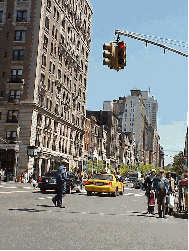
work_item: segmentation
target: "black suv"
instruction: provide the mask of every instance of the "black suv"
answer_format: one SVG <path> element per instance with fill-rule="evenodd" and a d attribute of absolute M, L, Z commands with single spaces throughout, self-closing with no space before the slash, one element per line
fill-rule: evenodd
<path fill-rule="evenodd" d="M 45 190 L 57 190 L 56 178 L 57 170 L 55 171 L 53 171 L 45 173 L 41 178 L 39 178 L 38 182 L 38 186 L 43 193 L 47 191 Z M 73 188 L 77 189 L 76 190 L 76 191 L 80 191 L 81 180 L 80 179 L 76 177 L 74 173 L 68 171 L 67 173 L 66 190 L 67 193 L 71 193 Z"/>

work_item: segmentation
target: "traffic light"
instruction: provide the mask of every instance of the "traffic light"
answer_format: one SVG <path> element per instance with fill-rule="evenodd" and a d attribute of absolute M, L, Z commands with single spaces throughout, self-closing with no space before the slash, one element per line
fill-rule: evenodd
<path fill-rule="evenodd" d="M 110 42 L 108 45 L 108 43 L 104 43 L 103 48 L 103 50 L 106 50 L 103 52 L 103 56 L 105 59 L 103 61 L 103 65 L 109 65 L 107 66 L 111 69 L 114 69 L 114 64 L 115 48 L 115 44 L 114 42 Z"/>
<path fill-rule="evenodd" d="M 117 68 L 116 70 L 119 71 L 120 69 L 124 69 L 124 68 L 126 65 L 126 44 L 123 40 L 122 42 L 117 42 L 117 44 L 115 52 L 115 56 Z"/>

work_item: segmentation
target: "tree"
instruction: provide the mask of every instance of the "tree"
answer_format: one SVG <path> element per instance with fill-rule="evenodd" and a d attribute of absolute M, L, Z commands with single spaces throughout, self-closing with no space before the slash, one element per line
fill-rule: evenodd
<path fill-rule="evenodd" d="M 126 175 L 127 173 L 131 171 L 131 169 L 127 164 L 126 166 L 123 162 L 122 165 L 119 169 L 119 173 L 122 175 Z"/>
<path fill-rule="evenodd" d="M 172 171 L 176 172 L 179 176 L 183 173 L 184 169 L 185 159 L 184 160 L 184 155 L 182 151 L 179 152 L 179 153 L 174 156 L 173 161 L 174 159 Z"/>

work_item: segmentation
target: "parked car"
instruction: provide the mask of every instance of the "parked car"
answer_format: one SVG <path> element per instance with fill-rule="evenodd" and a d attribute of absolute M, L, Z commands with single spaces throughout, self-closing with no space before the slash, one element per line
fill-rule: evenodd
<path fill-rule="evenodd" d="M 99 194 L 104 193 L 108 193 L 114 196 L 115 197 L 119 194 L 123 195 L 124 190 L 124 186 L 123 183 L 115 179 L 117 178 L 112 174 L 95 174 L 93 177 L 86 181 L 85 186 L 85 190 L 87 191 L 87 195 L 91 195 L 93 191 L 94 192 L 98 192 Z"/>
<path fill-rule="evenodd" d="M 133 187 L 137 189 L 143 189 L 144 181 L 145 180 L 141 180 L 137 179 L 133 181 Z"/>
<path fill-rule="evenodd" d="M 132 182 L 138 179 L 139 181 L 141 178 L 141 173 L 139 172 L 129 172 L 127 176 L 128 177 L 128 181 Z"/>
<path fill-rule="evenodd" d="M 57 170 L 55 171 L 53 171 L 45 173 L 40 179 L 39 177 L 38 186 L 43 193 L 47 191 L 45 190 L 57 190 L 56 178 Z M 67 172 L 66 190 L 67 193 L 71 193 L 74 188 L 75 188 L 77 192 L 81 190 L 80 189 L 81 180 L 77 178 L 75 174 L 71 172 Z"/>

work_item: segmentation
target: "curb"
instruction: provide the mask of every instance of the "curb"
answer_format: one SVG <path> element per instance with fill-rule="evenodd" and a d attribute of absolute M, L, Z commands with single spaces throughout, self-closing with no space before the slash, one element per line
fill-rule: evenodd
<path fill-rule="evenodd" d="M 188 219 L 188 213 L 181 213 L 173 211 L 173 216 L 185 219 Z"/>

